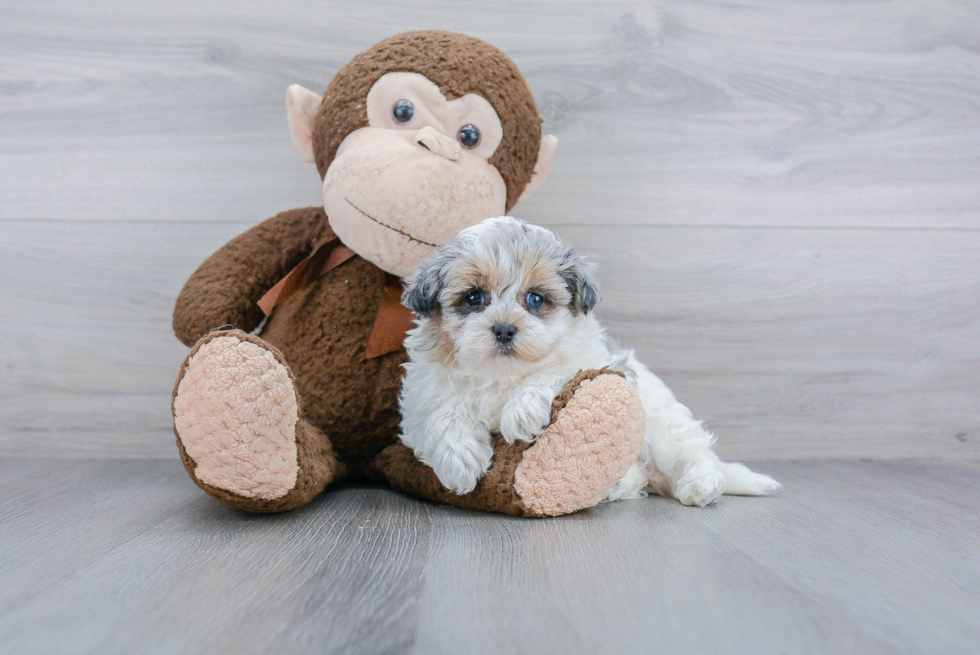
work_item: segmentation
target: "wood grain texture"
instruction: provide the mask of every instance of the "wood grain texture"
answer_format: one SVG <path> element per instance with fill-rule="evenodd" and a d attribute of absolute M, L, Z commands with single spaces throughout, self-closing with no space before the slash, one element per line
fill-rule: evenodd
<path fill-rule="evenodd" d="M 980 4 L 966 0 L 811 0 L 517 1 L 260 2 L 0 0 L 0 453 L 21 457 L 0 459 L 0 653 L 569 653 L 582 652 L 839 653 L 972 653 L 980 641 L 980 417 Z M 168 399 L 185 349 L 169 332 L 171 307 L 184 280 L 206 255 L 249 226 L 281 210 L 320 202 L 320 179 L 290 148 L 283 107 L 285 88 L 295 81 L 319 91 L 349 57 L 394 32 L 431 27 L 468 32 L 497 44 L 518 62 L 535 92 L 547 128 L 562 141 L 550 181 L 516 213 L 555 228 L 601 264 L 605 298 L 599 312 L 614 336 L 637 352 L 716 433 L 724 457 L 769 460 L 758 467 L 787 485 L 772 499 L 729 498 L 700 511 L 660 497 L 608 505 L 567 517 L 532 522 L 421 503 L 380 488 L 339 489 L 286 516 L 249 516 L 218 504 L 193 486 L 175 458 Z M 902 458 L 939 458 L 947 462 L 775 461 L 803 458 Z"/>
<path fill-rule="evenodd" d="M 732 458 L 871 457 L 980 457 L 980 270 L 980 242 L 969 232 L 957 236 L 931 231 L 897 231 L 680 228 L 626 228 L 596 232 L 587 227 L 560 231 L 603 266 L 600 275 L 606 294 L 598 311 L 617 340 L 633 349 L 719 437 L 719 451 Z"/>
<path fill-rule="evenodd" d="M 343 62 L 385 36 L 407 29 L 435 27 L 469 32 L 499 45 L 517 61 L 532 84 L 547 128 L 562 140 L 552 179 L 524 209 L 539 223 L 556 224 L 750 225 L 979 227 L 980 212 L 980 5 L 964 0 L 863 0 L 855 2 L 752 0 L 724 2 L 611 0 L 604 2 L 352 2 L 146 2 L 4 2 L 0 36 L 0 211 L 2 219 L 255 220 L 289 207 L 314 204 L 320 195 L 316 172 L 301 163 L 290 147 L 283 108 L 285 88 L 295 81 L 320 91 Z"/>
<path fill-rule="evenodd" d="M 249 516 L 200 495 L 177 462 L 26 460 L 0 459 L 0 653 L 117 653 L 312 652 L 325 653 L 594 653 L 598 652 L 783 653 L 971 653 L 980 637 L 980 534 L 980 471 L 975 463 L 772 462 L 764 467 L 787 485 L 775 498 L 724 498 L 713 508 L 687 508 L 664 498 L 623 501 L 558 519 L 516 519 L 421 503 L 384 489 L 350 488 L 329 493 L 302 510 L 279 516 Z"/>
<path fill-rule="evenodd" d="M 551 180 L 515 213 L 557 229 L 601 263 L 606 299 L 600 310 L 612 333 L 649 363 L 717 434 L 721 453 L 731 458 L 868 457 L 979 458 L 980 242 L 980 5 L 962 0 L 884 0 L 779 2 L 775 0 L 554 2 L 338 2 L 148 2 L 43 0 L 0 4 L 0 454 L 173 458 L 169 395 L 185 350 L 169 332 L 171 306 L 185 278 L 207 255 L 243 229 L 281 210 L 320 202 L 320 178 L 293 153 L 284 121 L 283 90 L 294 81 L 319 90 L 349 57 L 395 31 L 431 27 L 466 31 L 499 45 L 520 64 L 535 91 L 547 129 L 562 139 Z"/>
<path fill-rule="evenodd" d="M 429 546 L 428 507 L 389 494 L 347 494 L 340 503 L 318 503 L 284 516 L 248 515 L 203 498 L 196 487 L 169 462 L 36 462 L 10 459 L 1 466 L 3 471 L 31 470 L 30 479 L 3 488 L 0 503 L 0 652 L 156 652 L 160 653 L 283 652 L 277 644 L 284 640 L 292 651 L 358 652 L 360 644 L 370 643 L 375 652 L 403 652 L 411 644 L 417 616 L 423 557 Z"/>
<path fill-rule="evenodd" d="M 943 232 L 917 231 L 627 227 L 606 229 L 566 228 L 561 233 L 599 263 L 605 298 L 597 310 L 617 341 L 632 348 L 718 436 L 720 453 L 729 458 L 790 459 L 805 457 L 980 457 L 980 304 L 980 233 L 962 232 L 955 241 Z M 229 223 L 4 223 L 0 223 L 0 257 L 11 265 L 0 269 L 0 302 L 7 314 L 0 326 L 0 353 L 5 373 L 0 380 L 0 451 L 9 454 L 174 458 L 170 396 L 177 371 L 187 351 L 170 332 L 170 315 L 177 292 L 196 264 L 246 226 Z"/>

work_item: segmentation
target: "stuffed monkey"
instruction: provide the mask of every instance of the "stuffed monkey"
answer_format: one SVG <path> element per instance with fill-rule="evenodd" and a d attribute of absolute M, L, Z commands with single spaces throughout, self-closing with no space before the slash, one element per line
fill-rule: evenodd
<path fill-rule="evenodd" d="M 250 512 L 275 512 L 297 508 L 341 480 L 378 480 L 413 495 L 460 506 L 527 516 L 559 515 L 595 505 L 637 457 L 645 423 L 638 398 L 621 375 L 608 371 L 584 371 L 569 383 L 554 404 L 551 426 L 532 444 L 507 444 L 497 436 L 492 466 L 473 492 L 458 496 L 441 486 L 432 471 L 399 442 L 397 399 L 405 353 L 400 343 L 413 317 L 399 302 L 401 278 L 436 247 L 451 240 L 461 229 L 505 212 L 539 185 L 548 174 L 558 140 L 543 134 L 532 94 L 515 64 L 499 50 L 480 40 L 449 32 L 421 31 L 397 35 L 380 42 L 342 67 L 321 96 L 294 84 L 287 93 L 288 124 L 293 142 L 303 159 L 315 163 L 323 180 L 323 206 L 291 210 L 270 218 L 224 245 L 192 274 L 177 299 L 172 325 L 179 339 L 193 348 L 182 366 L 173 392 L 174 427 L 181 459 L 194 482 L 214 498 Z"/>

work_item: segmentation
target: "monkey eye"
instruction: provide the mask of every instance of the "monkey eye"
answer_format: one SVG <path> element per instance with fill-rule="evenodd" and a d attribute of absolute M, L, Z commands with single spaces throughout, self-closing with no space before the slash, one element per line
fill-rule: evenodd
<path fill-rule="evenodd" d="M 545 300 L 543 296 L 537 293 L 533 292 L 529 292 L 526 296 L 525 301 L 528 307 L 535 309 L 540 309 L 544 304 Z"/>
<path fill-rule="evenodd" d="M 471 124 L 466 124 L 460 128 L 457 135 L 457 139 L 464 148 L 471 149 L 476 147 L 480 141 L 480 133 L 477 127 Z"/>
<path fill-rule="evenodd" d="M 401 99 L 396 102 L 393 107 L 392 113 L 395 121 L 401 124 L 404 124 L 410 122 L 414 116 L 414 106 L 412 102 L 406 99 Z"/>
<path fill-rule="evenodd" d="M 486 298 L 484 292 L 480 289 L 470 289 L 463 298 L 463 301 L 466 306 L 471 309 L 479 309 L 485 305 Z"/>

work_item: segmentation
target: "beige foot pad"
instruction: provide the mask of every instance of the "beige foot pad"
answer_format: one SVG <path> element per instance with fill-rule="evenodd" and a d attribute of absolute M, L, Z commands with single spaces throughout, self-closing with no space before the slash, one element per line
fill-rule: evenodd
<path fill-rule="evenodd" d="M 175 430 L 186 454 L 194 463 L 193 474 L 200 482 L 244 498 L 266 500 L 282 498 L 297 485 L 298 464 L 296 438 L 298 411 L 297 395 L 288 370 L 271 351 L 258 344 L 259 340 L 235 330 L 203 340 L 185 363 L 173 399 Z"/>
<path fill-rule="evenodd" d="M 525 453 L 515 473 L 514 484 L 528 515 L 553 516 L 571 513 L 598 504 L 607 490 L 624 475 L 638 455 L 645 429 L 645 416 L 638 395 L 620 374 L 591 371 L 583 374 L 585 378 L 576 386 L 571 382 L 565 388 L 574 393 L 555 416 L 551 425 Z"/>

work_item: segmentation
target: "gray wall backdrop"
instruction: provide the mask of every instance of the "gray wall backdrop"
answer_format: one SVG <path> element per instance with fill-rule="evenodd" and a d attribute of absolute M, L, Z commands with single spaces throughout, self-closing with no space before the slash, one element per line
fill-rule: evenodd
<path fill-rule="evenodd" d="M 633 347 L 718 434 L 723 456 L 752 459 L 902 457 L 979 458 L 980 442 L 980 3 L 971 0 L 818 2 L 776 0 L 548 2 L 514 1 L 266 2 L 1 0 L 0 22 L 0 454 L 174 458 L 168 398 L 185 349 L 170 332 L 171 306 L 184 280 L 207 255 L 244 229 L 284 209 L 319 203 L 319 177 L 292 150 L 285 122 L 284 89 L 295 81 L 320 92 L 340 65 L 381 38 L 406 29 L 444 28 L 483 37 L 509 53 L 528 76 L 547 129 L 561 140 L 549 182 L 514 214 L 554 228 L 600 262 L 606 294 L 599 311 L 618 340 Z"/>

